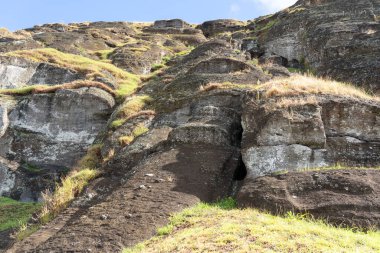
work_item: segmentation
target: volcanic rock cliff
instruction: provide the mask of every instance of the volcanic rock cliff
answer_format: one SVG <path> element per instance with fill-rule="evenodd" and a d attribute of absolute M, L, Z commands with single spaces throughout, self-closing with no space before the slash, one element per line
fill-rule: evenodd
<path fill-rule="evenodd" d="M 74 178 L 74 182 L 82 181 L 80 171 L 96 171 L 96 175 L 83 191 L 75 188 L 75 201 L 71 199 L 54 215 L 55 219 L 27 239 L 14 245 L 9 252 L 114 252 L 153 236 L 157 228 L 165 224 L 170 214 L 201 201 L 211 202 L 231 196 L 236 197 L 239 205 L 258 207 L 277 213 L 286 211 L 307 212 L 336 224 L 364 227 L 380 227 L 379 171 L 373 168 L 380 166 L 380 102 L 376 95 L 380 90 L 380 1 L 304 0 L 281 12 L 246 22 L 231 20 L 214 20 L 195 26 L 180 20 L 163 20 L 150 24 L 119 22 L 104 22 L 69 24 L 49 24 L 15 32 L 0 31 L 0 195 L 23 201 L 41 201 L 54 194 L 41 194 L 47 190 L 54 192 L 62 178 Z M 355 88 L 326 78 L 349 82 L 367 92 Z M 339 170 L 314 171 L 318 168 L 333 167 L 339 164 Z M 39 223 L 37 213 L 31 224 Z M 3 247 L 10 247 L 11 241 L 4 243 Z"/>

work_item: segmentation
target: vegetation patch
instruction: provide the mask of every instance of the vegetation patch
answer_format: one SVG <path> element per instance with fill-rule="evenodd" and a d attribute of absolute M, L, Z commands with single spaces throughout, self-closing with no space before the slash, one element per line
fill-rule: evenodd
<path fill-rule="evenodd" d="M 256 28 L 257 32 L 266 32 L 268 31 L 278 23 L 279 23 L 279 20 L 275 19 L 269 21 L 264 24 L 257 25 L 259 26 Z"/>
<path fill-rule="evenodd" d="M 349 229 L 337 228 L 327 224 L 322 221 L 313 220 L 307 216 L 297 215 L 290 213 L 284 216 L 275 216 L 253 209 L 236 209 L 233 200 L 229 199 L 216 204 L 206 204 L 202 203 L 173 216 L 167 226 L 158 230 L 157 236 L 132 248 L 125 249 L 123 253 L 152 252 L 301 252 L 380 252 L 380 232 L 355 232 Z"/>
<path fill-rule="evenodd" d="M 72 171 L 67 177 L 63 178 L 60 184 L 58 185 L 53 193 L 47 192 L 43 194 L 44 202 L 41 214 L 41 219 L 42 223 L 46 223 L 53 219 L 57 215 L 64 209 L 65 209 L 72 200 L 81 193 L 84 188 L 88 183 L 99 175 L 99 171 L 93 169 L 87 168 L 79 171 Z"/>
<path fill-rule="evenodd" d="M 16 236 L 17 240 L 22 240 L 37 231 L 41 225 L 46 224 L 54 218 L 72 202 L 83 190 L 88 184 L 100 174 L 98 168 L 102 162 L 101 153 L 101 149 L 102 145 L 98 144 L 90 147 L 87 153 L 78 163 L 74 170 L 69 173 L 66 177 L 61 180 L 61 183 L 57 184 L 54 192 L 47 191 L 43 195 L 44 200 L 43 204 L 38 205 L 34 211 L 38 214 L 39 219 L 38 223 L 27 225 L 26 222 L 28 219 L 25 220 L 25 224 L 21 226 Z"/>
<path fill-rule="evenodd" d="M 310 76 L 302 75 L 294 75 L 288 78 L 278 79 L 272 80 L 262 85 L 261 87 L 264 91 L 264 98 L 287 96 L 304 95 L 334 95 L 347 98 L 353 98 L 369 100 L 377 100 L 379 99 L 369 94 L 364 90 L 345 83 Z"/>
<path fill-rule="evenodd" d="M 109 56 L 113 53 L 114 49 L 108 49 L 106 50 L 101 50 L 93 52 L 93 54 L 97 57 L 102 61 L 105 62 L 110 63 Z"/>
<path fill-rule="evenodd" d="M 40 203 L 28 203 L 16 201 L 12 199 L 4 197 L 0 197 L 0 231 L 4 231 L 10 229 L 16 229 L 22 226 L 29 220 L 36 211 L 40 209 L 41 205 Z"/>
<path fill-rule="evenodd" d="M 140 123 L 134 128 L 131 134 L 132 135 L 124 136 L 120 137 L 119 140 L 120 145 L 123 146 L 129 145 L 131 143 L 138 137 L 149 131 L 149 130 L 144 124 Z"/>
<path fill-rule="evenodd" d="M 141 95 L 139 96 L 135 96 L 125 101 L 124 103 L 118 111 L 116 119 L 111 123 L 111 128 L 115 129 L 119 127 L 133 117 L 139 116 L 142 111 L 145 114 L 151 113 L 155 113 L 151 111 L 143 111 L 153 100 L 154 99 L 149 96 L 145 95 Z"/>
<path fill-rule="evenodd" d="M 108 92 L 109 93 L 114 96 L 117 96 L 117 92 L 116 92 L 106 85 L 102 83 L 94 81 L 84 80 L 80 80 L 82 81 L 75 81 L 73 82 L 60 85 L 55 85 L 51 86 L 45 85 L 36 85 L 28 86 L 20 88 L 12 89 L 6 89 L 0 90 L 0 94 L 6 95 L 21 96 L 32 94 L 40 94 L 53 93 L 57 91 L 57 90 L 70 89 L 77 89 L 87 87 L 92 87 L 101 89 Z"/>

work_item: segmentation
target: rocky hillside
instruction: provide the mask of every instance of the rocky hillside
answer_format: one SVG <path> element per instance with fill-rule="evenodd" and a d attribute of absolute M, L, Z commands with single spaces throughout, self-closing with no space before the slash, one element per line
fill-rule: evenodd
<path fill-rule="evenodd" d="M 262 209 L 281 214 L 291 211 L 310 214 L 336 225 L 357 227 L 361 229 L 380 228 L 380 100 L 378 96 L 380 89 L 380 0 L 345 1 L 341 0 L 301 0 L 291 7 L 276 14 L 245 22 L 233 20 L 216 20 L 193 26 L 181 20 L 163 20 L 151 23 L 105 22 L 43 25 L 15 32 L 0 29 L 0 195 L 24 202 L 42 202 L 42 208 L 33 215 L 26 214 L 27 225 L 5 227 L 1 232 L 0 248 L 15 252 L 116 252 L 152 237 L 158 228 L 166 224 L 171 214 L 200 202 L 212 202 L 230 197 L 236 198 L 238 206 Z"/>

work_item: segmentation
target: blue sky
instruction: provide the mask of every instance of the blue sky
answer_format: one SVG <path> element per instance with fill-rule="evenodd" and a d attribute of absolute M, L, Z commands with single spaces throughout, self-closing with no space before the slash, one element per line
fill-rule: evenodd
<path fill-rule="evenodd" d="M 19 29 L 31 27 L 35 25 L 47 23 L 64 23 L 88 21 L 151 21 L 162 19 L 181 18 L 192 23 L 200 23 L 204 21 L 221 18 L 233 18 L 243 20 L 252 19 L 259 16 L 275 12 L 279 10 L 294 4 L 297 0 L 215 0 L 211 1 L 207 0 L 1 0 L 1 6 L 2 12 L 0 16 L 0 27 L 5 27 L 13 31 Z"/>

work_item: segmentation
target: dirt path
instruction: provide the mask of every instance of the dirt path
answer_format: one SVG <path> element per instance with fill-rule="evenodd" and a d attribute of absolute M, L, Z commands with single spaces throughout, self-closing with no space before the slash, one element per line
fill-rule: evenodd
<path fill-rule="evenodd" d="M 146 159 L 144 163 L 134 168 L 132 172 L 120 171 L 94 182 L 81 199 L 77 200 L 69 209 L 50 224 L 26 240 L 15 245 L 10 252 L 120 252 L 124 247 L 134 245 L 139 242 L 148 239 L 156 233 L 156 229 L 166 224 L 171 213 L 177 212 L 202 200 L 208 201 L 223 197 L 232 187 L 220 178 L 228 178 L 231 185 L 235 167 L 228 162 L 236 161 L 233 150 L 213 147 L 200 148 L 186 147 L 180 148 L 172 148 L 158 153 Z M 89 200 L 84 200 L 91 195 L 96 196 Z M 234 169 L 226 169 L 225 164 Z M 198 158 L 194 160 L 194 154 Z"/>

